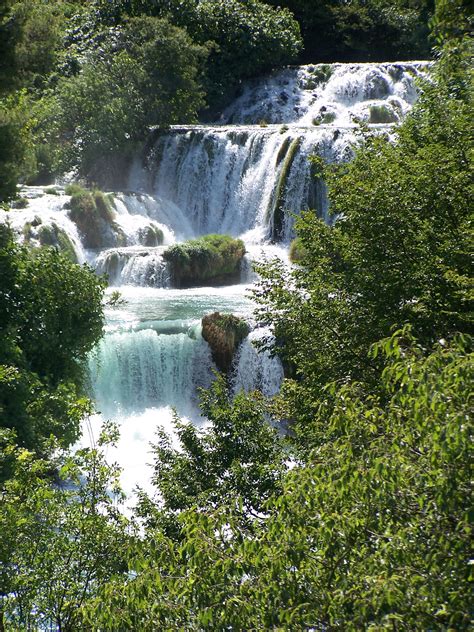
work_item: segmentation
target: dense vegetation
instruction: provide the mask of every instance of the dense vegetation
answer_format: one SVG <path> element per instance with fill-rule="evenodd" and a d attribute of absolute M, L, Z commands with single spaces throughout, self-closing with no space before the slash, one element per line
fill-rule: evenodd
<path fill-rule="evenodd" d="M 412 113 L 399 128 L 396 144 L 383 137 L 367 138 L 352 163 L 328 170 L 315 156 L 315 173 L 326 178 L 335 219 L 331 229 L 307 211 L 297 223 L 296 266 L 289 272 L 276 261 L 260 267 L 258 319 L 272 326 L 289 376 L 280 395 L 271 402 L 258 393 L 230 398 L 223 376 L 202 397 L 202 409 L 210 424 L 202 430 L 176 419 L 179 448 L 162 432 L 154 449 L 156 495 L 142 494 L 133 521 L 121 515 L 116 469 L 106 464 L 103 451 L 117 438 L 116 428 L 108 424 L 94 449 L 67 452 L 91 406 L 84 394 L 84 358 L 102 332 L 103 281 L 53 248 L 32 250 L 14 243 L 10 229 L 0 223 L 0 630 L 117 630 L 201 629 L 470 630 L 470 499 L 472 348 L 472 274 L 470 264 L 472 179 L 472 41 L 466 37 L 469 19 L 461 0 L 439 0 L 434 28 L 441 44 L 436 68 Z M 128 119 L 140 81 L 150 82 L 147 105 L 168 122 L 201 104 L 203 86 L 213 85 L 218 99 L 225 89 L 214 80 L 220 53 L 197 14 L 210 15 L 208 29 L 222 18 L 223 3 L 186 1 L 62 3 L 6 2 L 0 10 L 3 96 L 0 125 L 8 143 L 0 143 L 1 198 L 13 197 L 18 176 L 66 165 L 80 137 L 81 169 L 94 171 L 103 132 L 105 152 L 123 148 L 120 127 Z M 236 12 L 273 18 L 297 38 L 288 12 L 275 13 L 255 1 L 228 3 L 230 31 L 236 35 Z M 236 243 L 225 237 L 212 236 L 177 248 L 176 257 L 187 262 L 191 253 L 211 250 L 216 258 Z M 110 218 L 106 198 L 77 188 L 72 191 L 72 212 L 85 208 Z M 107 88 L 112 109 L 94 116 L 89 98 Z M 389 6 L 375 2 L 321 3 L 345 11 Z M 132 142 L 137 142 L 149 121 L 140 105 Z M 132 69 L 134 85 L 109 82 L 114 73 Z M 262 70 L 269 63 L 262 50 L 258 70 L 240 68 L 241 76 Z M 289 431 L 282 439 L 272 424 L 283 420 Z M 303 12 L 313 3 L 295 1 L 287 6 Z M 182 102 L 172 85 L 190 91 Z M 67 128 L 67 108 L 79 118 Z M 270 36 L 254 44 L 266 51 Z M 193 61 L 185 70 L 180 64 L 188 54 Z M 411 2 L 414 11 L 430 6 Z M 177 55 L 175 64 L 160 54 Z M 158 36 L 164 48 L 153 49 Z"/>
<path fill-rule="evenodd" d="M 21 446 L 45 457 L 49 452 L 48 446 L 52 436 L 64 447 L 71 445 L 78 438 L 80 421 L 90 410 L 90 404 L 84 397 L 84 378 L 83 363 L 88 352 L 102 335 L 103 320 L 101 303 L 105 284 L 86 267 L 80 267 L 54 248 L 44 248 L 34 251 L 15 244 L 10 230 L 0 223 L 0 404 L 2 441 L 12 438 Z M 7 463 L 0 463 L 0 476 L 3 476 Z"/>
<path fill-rule="evenodd" d="M 228 283 L 240 278 L 240 266 L 245 253 L 245 247 L 242 241 L 226 235 L 211 234 L 171 246 L 163 252 L 163 259 L 168 263 L 174 287 L 190 287 L 200 285 L 204 283 L 217 284 Z"/>

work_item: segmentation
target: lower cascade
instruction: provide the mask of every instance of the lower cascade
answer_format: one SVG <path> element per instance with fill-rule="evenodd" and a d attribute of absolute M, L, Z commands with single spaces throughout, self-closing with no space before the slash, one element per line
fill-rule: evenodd
<path fill-rule="evenodd" d="M 415 79 L 423 76 L 430 65 L 421 61 L 396 64 L 333 64 L 289 68 L 245 87 L 240 97 L 223 112 L 220 120 L 211 125 L 175 126 L 165 131 L 152 129 L 145 149 L 137 154 L 128 172 L 107 196 L 107 211 L 96 217 L 97 234 L 92 234 L 77 209 L 72 213 L 72 194 L 67 187 L 24 187 L 24 208 L 11 209 L 1 217 L 12 226 L 19 240 L 34 247 L 49 246 L 59 248 L 78 263 L 91 265 L 97 273 L 107 275 L 110 295 L 118 289 L 123 299 L 106 307 L 107 331 L 89 359 L 91 390 L 99 413 L 93 420 L 93 435 L 103 418 L 116 419 L 122 424 L 118 458 L 125 465 L 124 484 L 128 493 L 146 478 L 147 448 L 158 424 L 171 428 L 172 409 L 198 423 L 205 423 L 198 410 L 198 388 L 209 386 L 216 370 L 208 343 L 202 338 L 200 324 L 203 316 L 216 312 L 233 314 L 251 324 L 253 307 L 246 290 L 256 279 L 251 262 L 274 256 L 288 262 L 288 246 L 294 235 L 294 218 L 302 209 L 314 209 L 320 218 L 330 222 L 325 184 L 315 176 L 310 158 L 315 156 L 330 164 L 351 160 L 362 122 L 377 134 L 394 135 L 393 125 L 403 118 L 416 99 Z M 164 252 L 175 244 L 215 233 L 241 239 L 246 249 L 240 264 L 240 279 L 232 277 L 231 286 L 218 281 L 215 287 L 197 287 L 191 283 L 186 289 L 176 289 Z M 258 350 L 258 341 L 271 338 L 272 332 L 257 328 L 240 343 L 227 376 L 232 393 L 260 389 L 268 398 L 278 393 L 284 374 L 279 358 Z"/>

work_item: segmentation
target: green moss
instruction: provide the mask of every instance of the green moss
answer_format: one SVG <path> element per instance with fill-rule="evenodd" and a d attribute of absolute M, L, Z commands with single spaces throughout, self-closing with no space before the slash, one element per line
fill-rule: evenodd
<path fill-rule="evenodd" d="M 106 221 L 110 223 L 112 222 L 114 217 L 114 213 L 109 197 L 105 195 L 102 191 L 94 190 L 92 194 L 96 208 L 100 216 Z"/>
<path fill-rule="evenodd" d="M 217 366 L 221 371 L 228 372 L 232 366 L 233 359 L 235 355 L 236 350 L 243 340 L 249 333 L 249 327 L 243 319 L 237 317 L 232 314 L 222 314 L 216 311 L 215 313 L 207 315 L 202 319 L 202 336 L 208 343 L 211 349 L 213 359 Z"/>
<path fill-rule="evenodd" d="M 330 78 L 333 72 L 333 68 L 328 64 L 319 64 L 314 67 L 314 69 L 311 74 L 313 79 L 316 84 L 326 83 Z"/>
<path fill-rule="evenodd" d="M 313 119 L 313 123 L 314 125 L 329 124 L 333 123 L 337 117 L 337 116 L 335 112 L 327 112 L 323 113 L 318 114 L 318 116 Z"/>
<path fill-rule="evenodd" d="M 126 241 L 126 237 L 121 229 L 114 224 L 113 220 L 115 215 L 110 198 L 101 191 L 95 190 L 92 192 L 76 184 L 66 186 L 65 193 L 71 196 L 69 204 L 70 211 L 69 215 L 71 219 L 76 225 L 81 234 L 84 244 L 86 248 L 97 249 L 105 246 L 103 235 L 107 225 L 111 227 L 115 235 L 116 245 L 125 245 Z"/>
<path fill-rule="evenodd" d="M 45 188 L 44 191 L 45 194 L 54 195 L 59 195 L 59 192 L 57 188 L 53 186 L 51 187 Z"/>
<path fill-rule="evenodd" d="M 292 263 L 300 263 L 303 258 L 304 258 L 306 251 L 302 243 L 300 238 L 295 238 L 291 243 L 289 251 L 289 258 Z"/>
<path fill-rule="evenodd" d="M 369 124 L 386 124 L 393 123 L 397 121 L 397 117 L 393 111 L 388 107 L 384 105 L 379 106 L 375 105 L 370 107 L 369 114 Z"/>
<path fill-rule="evenodd" d="M 218 284 L 224 284 L 238 280 L 240 273 L 240 264 L 245 254 L 245 247 L 242 241 L 226 235 L 219 235 L 213 234 L 172 246 L 163 253 L 164 260 L 168 262 L 174 285 L 178 287 L 190 287 L 199 285 L 203 283 Z"/>
<path fill-rule="evenodd" d="M 274 201 L 271 207 L 272 219 L 272 229 L 271 236 L 272 240 L 278 240 L 283 229 L 285 212 L 284 205 L 284 195 L 289 173 L 301 143 L 302 138 L 296 138 L 288 144 L 283 143 L 287 148 L 286 154 L 283 163 L 274 196 Z M 284 149 L 282 145 L 280 152 Z"/>
<path fill-rule="evenodd" d="M 22 230 L 22 234 L 25 242 L 29 242 L 31 240 L 32 234 L 32 223 L 30 222 L 26 222 L 23 227 Z"/>

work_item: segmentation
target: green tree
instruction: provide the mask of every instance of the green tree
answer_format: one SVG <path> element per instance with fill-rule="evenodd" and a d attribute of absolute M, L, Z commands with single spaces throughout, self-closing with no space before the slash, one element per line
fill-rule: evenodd
<path fill-rule="evenodd" d="M 173 123 L 196 120 L 196 112 L 203 102 L 198 77 L 200 63 L 205 56 L 205 50 L 192 42 L 184 30 L 170 25 L 167 21 L 151 17 L 132 18 L 105 41 L 102 49 L 94 52 L 79 74 L 60 82 L 57 93 L 60 109 L 59 131 L 63 145 L 63 162 L 65 166 L 79 165 L 83 173 L 88 174 L 99 164 L 103 164 L 103 157 L 133 150 L 138 141 L 143 141 L 150 125 L 166 126 Z"/>
<path fill-rule="evenodd" d="M 326 226 L 313 212 L 304 213 L 297 223 L 297 232 L 303 248 L 299 266 L 289 272 L 277 262 L 260 268 L 262 280 L 256 294 L 260 306 L 260 318 L 274 327 L 284 359 L 295 370 L 298 381 L 288 387 L 287 395 L 306 419 L 311 419 L 325 384 L 334 380 L 364 380 L 375 386 L 380 378 L 377 360 L 366 357 L 370 345 L 391 333 L 391 329 L 411 322 L 417 335 L 429 349 L 439 338 L 471 330 L 470 304 L 472 283 L 469 255 L 472 236 L 470 199 L 472 195 L 470 121 L 472 117 L 472 91 L 465 92 L 466 75 L 456 83 L 464 89 L 458 92 L 452 82 L 439 75 L 434 82 L 426 85 L 413 112 L 398 130 L 395 144 L 379 135 L 367 141 L 351 163 L 326 172 L 332 211 L 336 220 L 333 227 Z"/>
<path fill-rule="evenodd" d="M 469 484 L 472 431 L 468 391 L 473 375 L 472 355 L 467 355 L 472 341 L 458 337 L 451 346 L 440 344 L 429 356 L 416 344 L 408 328 L 375 346 L 371 354 L 384 356 L 380 395 L 371 395 L 358 383 L 331 387 L 334 403 L 329 414 L 316 415 L 312 423 L 321 440 L 304 465 L 296 466 L 286 477 L 282 493 L 265 503 L 266 517 L 260 517 L 244 528 L 238 504 L 190 511 L 180 516 L 183 538 L 177 543 L 155 531 L 130 560 L 137 575 L 113 578 L 85 608 L 85 617 L 92 629 L 117 630 L 116 612 L 125 613 L 120 625 L 126 629 L 294 629 L 319 628 L 355 630 L 470 629 L 469 553 L 471 528 L 469 520 L 470 502 Z"/>
<path fill-rule="evenodd" d="M 91 449 L 79 449 L 74 455 L 57 457 L 53 462 L 39 460 L 30 452 L 7 443 L 5 450 L 13 462 L 13 475 L 2 487 L 0 498 L 0 528 L 2 535 L 0 546 L 0 623 L 8 629 L 52 629 L 70 631 L 80 629 L 79 609 L 82 603 L 93 595 L 104 581 L 125 568 L 124 555 L 131 537 L 128 522 L 120 512 L 120 505 L 123 500 L 118 484 L 118 468 L 108 466 L 103 457 L 104 448 L 116 433 L 110 428 L 103 432 L 97 446 Z M 59 474 L 56 481 L 51 481 L 51 471 L 53 466 Z"/>
<path fill-rule="evenodd" d="M 304 41 L 304 50 L 300 58 L 307 63 L 323 61 L 388 61 L 430 57 L 429 38 L 429 22 L 434 10 L 434 0 L 322 0 L 318 2 L 311 0 L 264 0 L 267 4 L 283 6 L 291 10 L 300 24 Z"/>
<path fill-rule="evenodd" d="M 17 184 L 20 177 L 30 170 L 28 165 L 32 160 L 32 141 L 28 108 L 28 100 L 24 91 L 16 94 L 0 99 L 0 203 L 7 201 L 17 196 Z"/>
<path fill-rule="evenodd" d="M 209 47 L 210 53 L 207 64 L 205 85 L 208 103 L 214 108 L 219 108 L 228 100 L 233 97 L 243 79 L 258 76 L 276 67 L 294 61 L 301 46 L 301 38 L 298 24 L 288 10 L 269 6 L 259 0 L 227 0 L 223 3 L 219 0 L 158 0 L 151 2 L 144 0 L 131 0 L 126 2 L 99 3 L 104 19 L 112 24 L 120 20 L 122 14 L 139 15 L 147 14 L 169 19 L 171 23 L 186 29 L 195 42 Z"/>
<path fill-rule="evenodd" d="M 63 446 L 69 445 L 78 438 L 80 420 L 89 409 L 87 401 L 83 399 L 84 385 L 84 363 L 87 353 L 102 335 L 103 325 L 102 298 L 106 284 L 87 267 L 75 264 L 51 247 L 33 253 L 13 242 L 11 231 L 3 223 L 0 231 L 0 426 L 15 430 L 20 445 L 44 454 L 50 434 L 55 436 Z"/>
<path fill-rule="evenodd" d="M 283 440 L 278 437 L 277 430 L 269 423 L 268 404 L 260 393 L 249 395 L 241 393 L 231 400 L 224 377 L 219 376 L 209 390 L 201 393 L 201 412 L 211 424 L 201 431 L 192 423 L 175 420 L 176 435 L 179 441 L 179 448 L 174 447 L 172 438 L 162 430 L 158 435 L 158 441 L 153 450 L 155 460 L 153 482 L 158 493 L 154 501 L 142 494 L 140 512 L 150 524 L 160 524 L 169 535 L 176 536 L 179 531 L 177 517 L 183 511 L 195 506 L 206 509 L 227 504 L 238 497 L 242 504 L 241 513 L 243 521 L 246 515 L 261 511 L 266 500 L 280 489 L 287 456 Z"/>

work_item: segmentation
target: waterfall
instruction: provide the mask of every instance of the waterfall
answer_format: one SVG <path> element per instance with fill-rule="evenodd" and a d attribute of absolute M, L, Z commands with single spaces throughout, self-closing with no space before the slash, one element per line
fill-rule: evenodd
<path fill-rule="evenodd" d="M 288 263 L 288 245 L 294 235 L 294 217 L 304 209 L 314 209 L 320 217 L 329 222 L 329 208 L 325 184 L 312 176 L 309 157 L 318 156 L 328 164 L 349 161 L 360 138 L 360 122 L 376 133 L 395 137 L 394 125 L 404 118 L 416 99 L 416 82 L 427 76 L 428 62 L 373 64 L 322 64 L 283 69 L 243 87 L 241 96 L 223 112 L 220 120 L 210 125 L 174 126 L 166 130 L 152 129 L 144 150 L 137 155 L 128 173 L 124 173 L 120 191 L 112 192 L 113 212 L 102 232 L 101 247 L 95 250 L 84 248 L 86 241 L 69 217 L 69 198 L 62 188 L 23 187 L 21 195 L 27 199 L 26 208 L 12 210 L 1 215 L 0 221 L 9 221 L 19 240 L 35 246 L 54 245 L 72 254 L 79 263 L 90 262 L 99 274 L 107 274 L 110 286 L 119 287 L 124 303 L 106 306 L 107 332 L 89 358 L 91 390 L 100 414 L 93 419 L 96 425 L 106 416 L 120 421 L 122 434 L 118 459 L 128 468 L 124 476 L 127 492 L 146 477 L 148 441 L 152 440 L 157 422 L 172 430 L 172 406 L 198 424 L 200 419 L 197 409 L 197 387 L 208 387 L 213 377 L 211 353 L 200 332 L 201 317 L 211 312 L 232 313 L 250 320 L 253 307 L 245 294 L 245 285 L 256 281 L 251 263 L 268 255 Z M 241 268 L 241 284 L 227 287 L 172 290 L 168 268 L 162 256 L 167 245 L 210 233 L 226 233 L 244 240 L 247 253 Z M 284 376 L 281 361 L 254 345 L 272 333 L 258 327 L 244 340 L 235 358 L 231 378 L 232 393 L 260 389 L 268 398 L 278 393 Z"/>
<path fill-rule="evenodd" d="M 161 334 L 151 329 L 144 329 L 136 331 L 113 332 L 106 335 L 90 358 L 90 372 L 96 403 L 103 414 L 139 412 L 149 408 L 157 408 L 165 406 L 174 406 L 182 411 L 191 405 L 196 385 L 203 386 L 208 382 L 212 365 L 208 348 L 202 339 L 194 339 L 187 333 Z"/>
<path fill-rule="evenodd" d="M 425 76 L 430 66 L 427 61 L 387 63 L 318 64 L 284 69 L 260 80 L 252 82 L 244 90 L 242 95 L 223 112 L 220 123 L 225 124 L 256 124 L 260 122 L 295 124 L 306 126 L 317 124 L 329 124 L 340 129 L 354 123 L 354 119 L 361 119 L 369 123 L 392 123 L 401 120 L 415 102 L 417 96 L 415 80 Z M 374 108 L 384 107 L 386 121 L 374 120 Z"/>
<path fill-rule="evenodd" d="M 266 328 L 260 328 L 252 331 L 241 345 L 234 362 L 234 368 L 232 378 L 232 387 L 234 394 L 242 391 L 249 392 L 259 389 L 266 397 L 271 397 L 277 394 L 280 389 L 284 376 L 282 363 L 277 356 L 272 356 L 268 350 L 262 351 L 255 345 L 265 340 L 273 341 L 270 331 Z"/>
<path fill-rule="evenodd" d="M 317 194 L 318 183 L 311 177 L 309 156 L 316 154 L 331 162 L 347 160 L 352 156 L 352 147 L 356 140 L 352 129 L 338 131 L 334 129 L 289 127 L 281 125 L 264 126 L 176 127 L 166 134 L 160 134 L 147 161 L 146 168 L 140 170 L 136 164 L 128 184 L 131 189 L 141 189 L 151 195 L 159 195 L 185 212 L 193 234 L 225 233 L 246 238 L 251 242 L 261 242 L 269 239 L 287 241 L 291 238 L 293 221 L 291 214 L 309 207 L 310 202 L 319 199 L 321 203 L 317 211 L 323 218 L 327 213 L 326 197 Z M 278 210 L 279 220 L 274 221 Z"/>
<path fill-rule="evenodd" d="M 137 247 L 104 250 L 98 255 L 95 263 L 95 267 L 98 274 L 107 274 L 109 285 L 114 286 L 127 285 L 148 286 L 152 287 L 165 288 L 170 286 L 170 275 L 167 264 L 162 257 L 164 247 L 149 248 Z"/>

